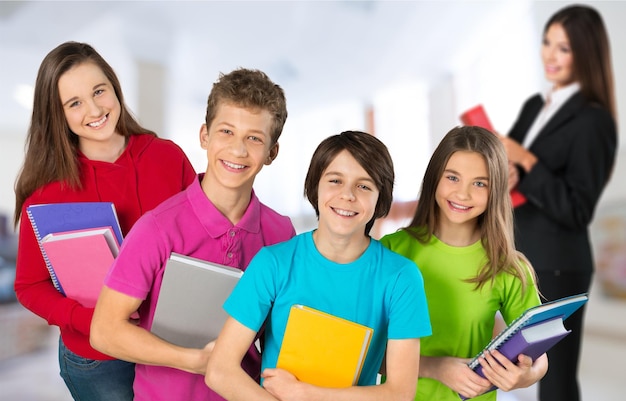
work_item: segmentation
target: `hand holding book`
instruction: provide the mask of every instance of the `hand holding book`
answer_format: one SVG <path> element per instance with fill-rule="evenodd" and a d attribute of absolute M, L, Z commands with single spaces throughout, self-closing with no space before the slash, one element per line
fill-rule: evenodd
<path fill-rule="evenodd" d="M 529 356 L 533 361 L 546 352 L 571 332 L 564 327 L 563 321 L 587 302 L 588 298 L 587 294 L 580 294 L 541 304 L 525 311 L 485 346 L 483 350 L 468 363 L 469 367 L 482 377 L 484 376 L 479 360 L 486 351 L 497 350 L 511 361 L 517 363 L 518 356 L 521 354 Z M 490 391 L 496 390 L 495 385 Z M 465 401 L 464 396 L 459 396 Z"/>

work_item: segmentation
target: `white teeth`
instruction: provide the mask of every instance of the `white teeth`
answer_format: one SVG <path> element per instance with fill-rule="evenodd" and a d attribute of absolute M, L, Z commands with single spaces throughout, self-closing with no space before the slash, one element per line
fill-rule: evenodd
<path fill-rule="evenodd" d="M 452 202 L 449 203 L 455 208 L 463 210 L 467 210 L 471 208 L 469 207 L 468 207 L 456 204 Z"/>
<path fill-rule="evenodd" d="M 94 128 L 98 127 L 104 123 L 107 119 L 107 115 L 105 115 L 98 121 L 87 124 L 91 127 L 95 127 Z"/>
<path fill-rule="evenodd" d="M 223 161 L 223 162 L 227 167 L 235 169 L 242 169 L 246 167 L 243 165 L 235 164 L 227 161 Z"/>
<path fill-rule="evenodd" d="M 344 210 L 340 209 L 334 209 L 334 211 L 338 214 L 342 216 L 350 217 L 356 215 L 356 213 L 354 212 Z"/>

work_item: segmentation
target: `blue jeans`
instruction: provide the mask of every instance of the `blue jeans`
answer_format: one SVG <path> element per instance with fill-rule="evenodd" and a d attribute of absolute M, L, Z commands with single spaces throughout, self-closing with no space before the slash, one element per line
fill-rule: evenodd
<path fill-rule="evenodd" d="M 59 355 L 60 373 L 74 400 L 79 401 L 133 401 L 133 383 L 135 372 L 133 363 L 117 360 L 94 360 L 84 358 L 67 349 L 60 337 L 59 342 Z"/>

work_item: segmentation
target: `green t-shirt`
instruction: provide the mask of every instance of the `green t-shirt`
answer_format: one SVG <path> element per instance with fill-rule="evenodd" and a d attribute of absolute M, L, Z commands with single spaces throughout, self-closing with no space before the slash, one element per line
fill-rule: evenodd
<path fill-rule="evenodd" d="M 432 335 L 421 339 L 421 356 L 451 356 L 465 358 L 474 358 L 493 337 L 494 319 L 496 312 L 500 311 L 507 325 L 528 308 L 541 303 L 534 283 L 529 279 L 530 286 L 522 293 L 522 282 L 511 274 L 499 273 L 493 284 L 487 283 L 479 290 L 475 290 L 475 284 L 464 282 L 464 279 L 475 277 L 486 260 L 486 253 L 480 241 L 465 247 L 449 246 L 433 236 L 428 244 L 422 244 L 403 229 L 380 239 L 381 243 L 390 249 L 414 261 L 423 275 L 426 295 L 431 321 Z M 460 401 L 458 394 L 438 381 L 426 378 L 419 378 L 415 401 Z M 497 393 L 493 391 L 472 400 L 495 400 Z"/>

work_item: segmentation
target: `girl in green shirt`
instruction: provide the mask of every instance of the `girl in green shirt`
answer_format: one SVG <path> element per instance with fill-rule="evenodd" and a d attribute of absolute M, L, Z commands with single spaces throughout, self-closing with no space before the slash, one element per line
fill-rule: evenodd
<path fill-rule="evenodd" d="M 528 308 L 540 304 L 534 271 L 525 257 L 514 249 L 512 208 L 508 190 L 507 159 L 503 146 L 495 135 L 479 127 L 466 126 L 452 129 L 443 139 L 434 152 L 425 172 L 415 216 L 409 226 L 382 238 L 381 242 L 390 249 L 416 262 L 423 275 L 433 334 L 422 339 L 419 378 L 415 401 L 458 401 L 460 396 L 482 400 L 495 400 L 497 393 L 489 390 L 496 386 L 505 391 L 529 386 L 538 381 L 547 371 L 548 363 L 545 354 L 533 362 L 530 357 L 521 354 L 515 364 L 496 351 L 484 354 L 481 363 L 486 378 L 481 377 L 467 366 L 468 361 L 478 354 L 492 338 L 496 313 L 500 312 L 507 325 Z"/>

